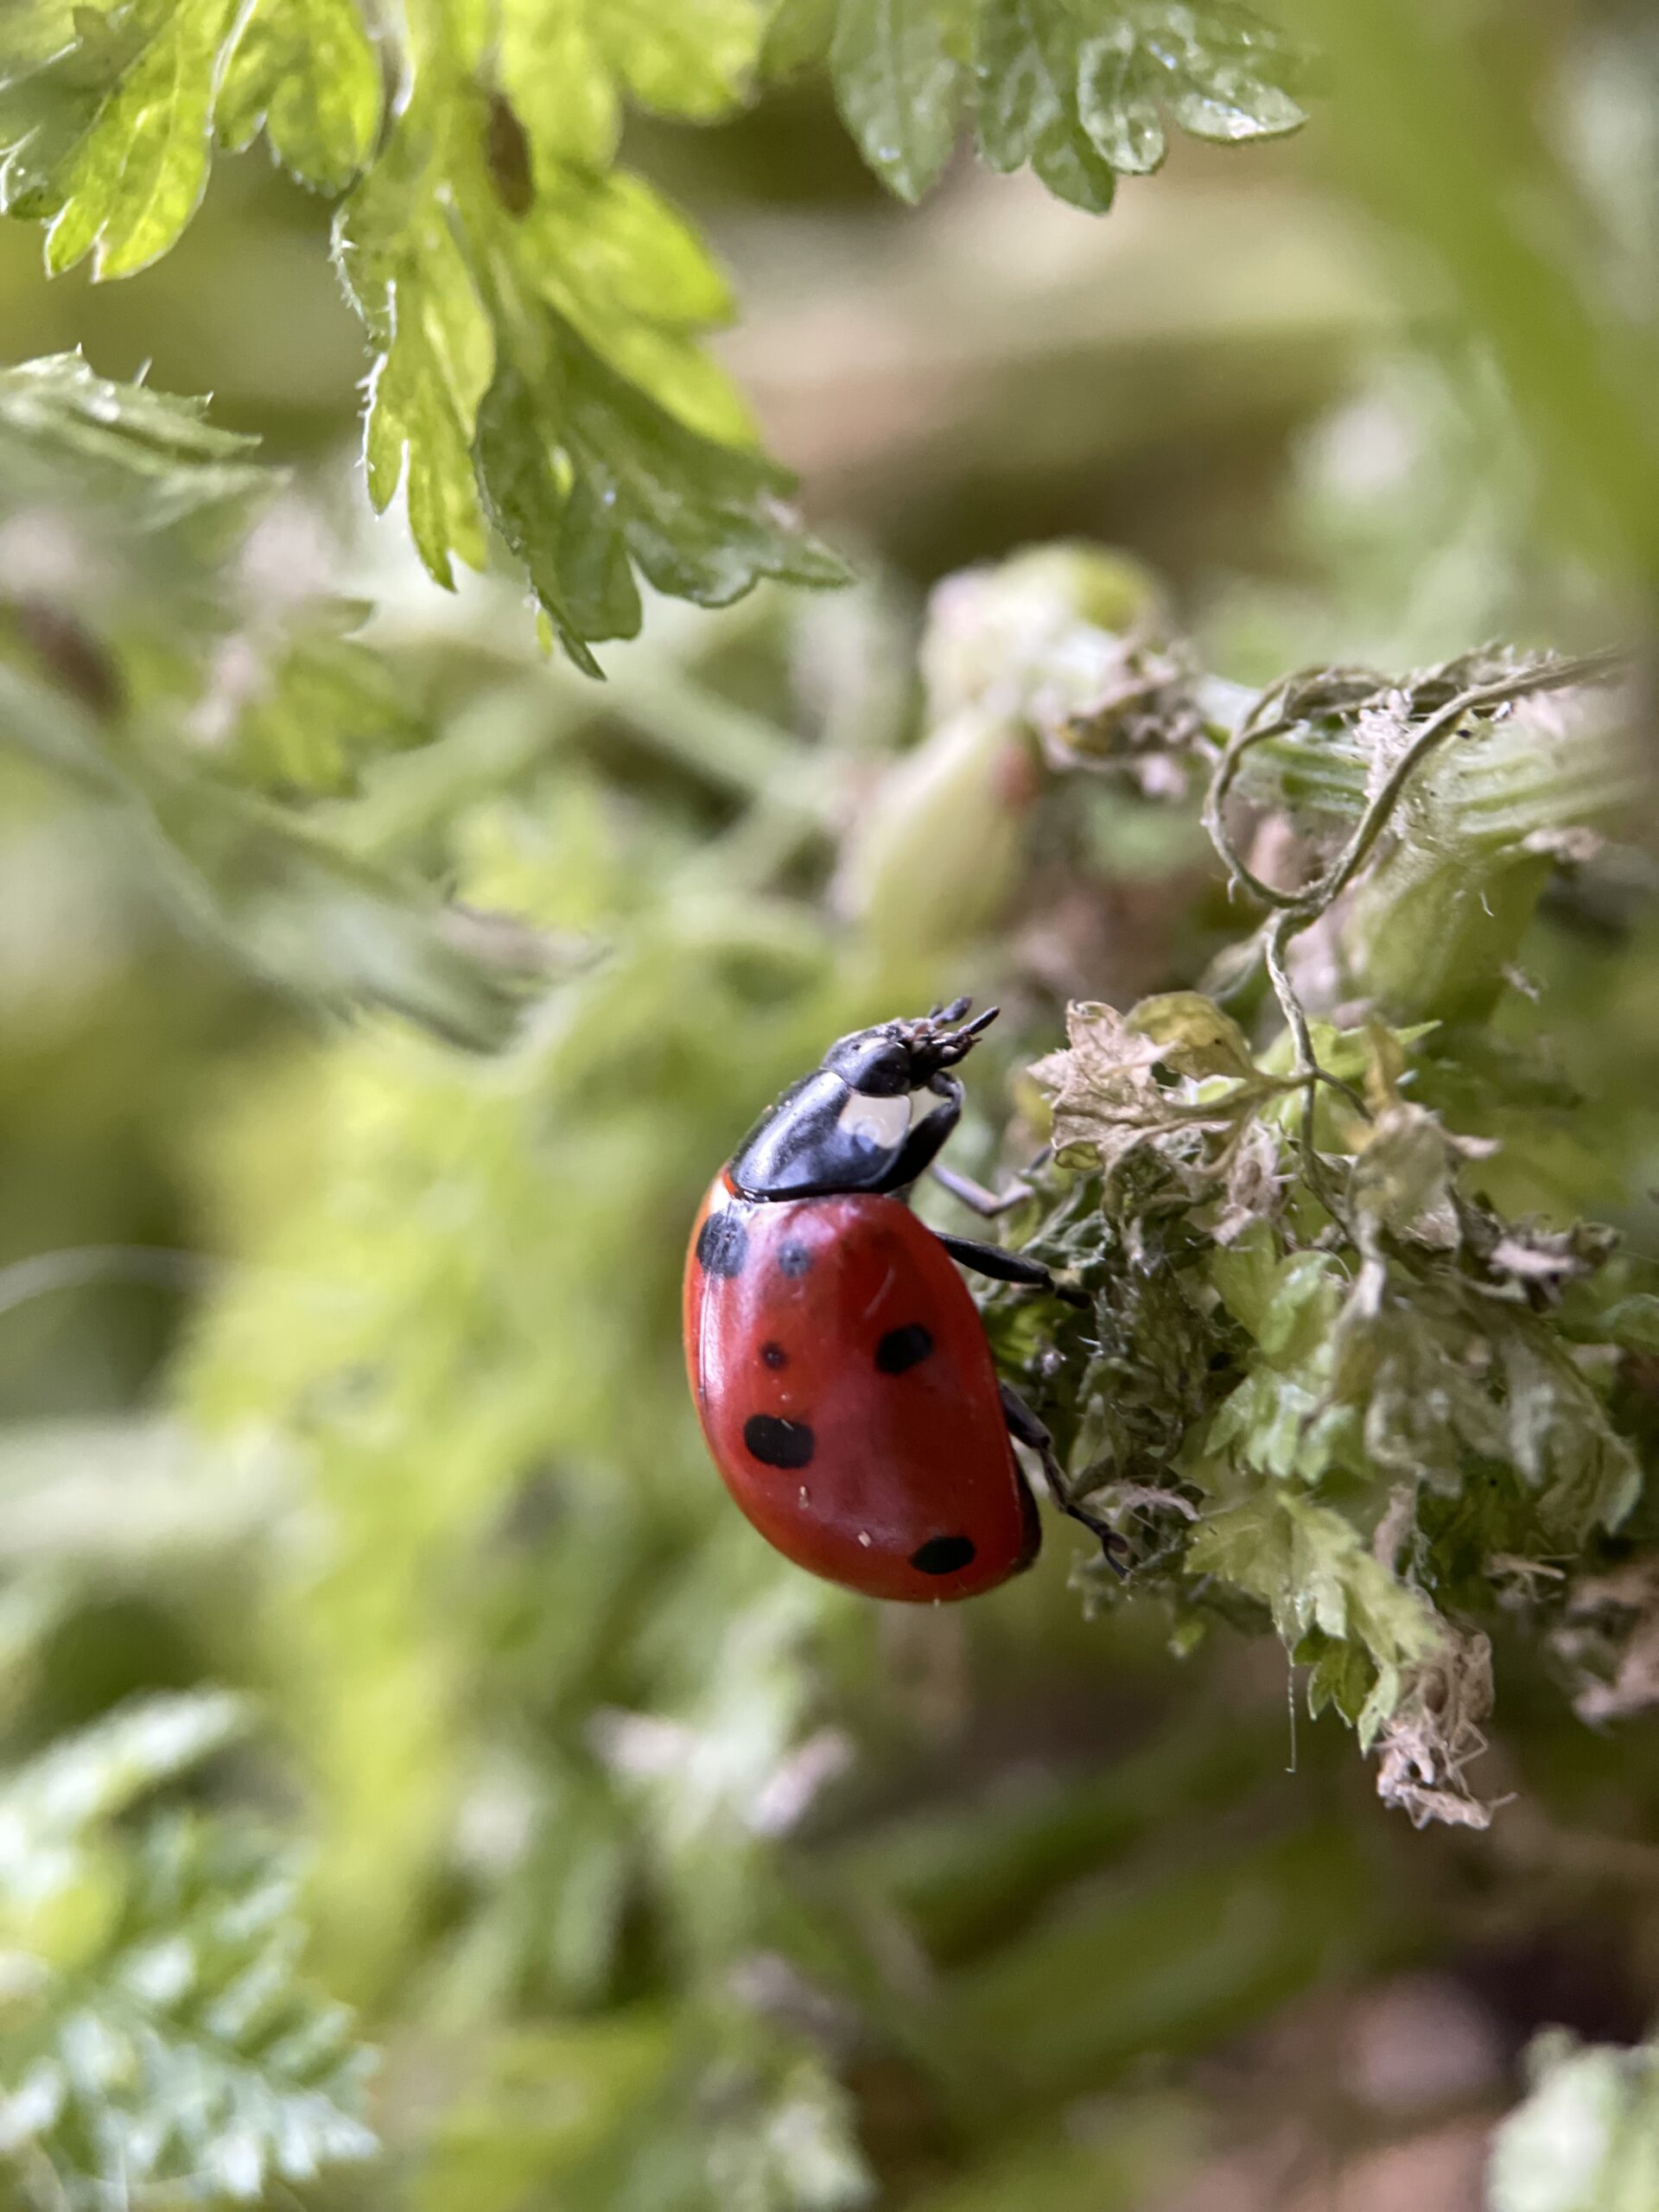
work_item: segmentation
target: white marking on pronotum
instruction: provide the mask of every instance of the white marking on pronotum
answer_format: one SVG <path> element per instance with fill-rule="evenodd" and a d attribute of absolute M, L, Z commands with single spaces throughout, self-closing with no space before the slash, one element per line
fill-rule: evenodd
<path fill-rule="evenodd" d="M 868 1531 L 860 1531 L 857 1541 L 861 1548 L 870 1548 L 872 1541 L 872 1538 Z"/>
<path fill-rule="evenodd" d="M 899 1146 L 909 1130 L 912 1104 L 907 1095 L 877 1098 L 852 1091 L 836 1119 L 839 1129 L 851 1139 L 866 1141 L 885 1148 Z"/>

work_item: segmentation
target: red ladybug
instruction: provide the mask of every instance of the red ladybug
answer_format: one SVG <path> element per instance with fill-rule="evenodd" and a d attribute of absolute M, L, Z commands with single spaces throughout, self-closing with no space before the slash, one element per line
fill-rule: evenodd
<path fill-rule="evenodd" d="M 996 1247 L 933 1233 L 910 1211 L 906 1194 L 957 1125 L 963 1086 L 948 1071 L 966 1055 L 997 1009 L 963 1026 L 966 998 L 919 1020 L 893 1021 L 844 1037 L 765 1114 L 711 1187 L 694 1227 L 683 1285 L 688 1375 L 709 1448 L 735 1502 L 760 1533 L 799 1567 L 871 1596 L 923 1603 L 967 1598 L 995 1586 L 1032 1563 L 1041 1539 L 1035 1503 L 1011 1446 L 1010 1433 L 1041 1452 L 1056 1501 L 1105 1540 L 1108 1533 L 1068 1502 L 1046 1428 L 998 1378 L 980 1316 L 953 1261 L 1000 1279 L 1055 1290 L 1047 1268 Z M 941 1102 L 918 1114 L 917 1093 Z"/>

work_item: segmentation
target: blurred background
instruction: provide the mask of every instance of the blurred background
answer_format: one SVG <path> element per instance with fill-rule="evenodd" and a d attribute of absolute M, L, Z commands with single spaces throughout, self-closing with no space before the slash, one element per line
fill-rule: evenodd
<path fill-rule="evenodd" d="M 255 2177 L 243 2196 L 509 2212 L 769 2212 L 876 2203 L 914 2212 L 1457 2212 L 1484 2203 L 1488 2145 L 1540 2028 L 1638 2039 L 1659 1989 L 1659 1742 L 1651 1717 L 1583 1726 L 1544 1652 L 1507 1650 L 1486 1791 L 1516 1794 L 1489 1832 L 1414 1831 L 1382 1806 L 1343 1730 L 1290 1717 L 1278 1642 L 1219 1633 L 1182 1657 L 1155 1603 L 1085 1618 L 1063 1529 L 1033 1574 L 969 1608 L 911 1613 L 815 1586 L 771 1556 L 727 1504 L 686 1406 L 677 1332 L 682 1241 L 704 1185 L 761 1103 L 844 1028 L 965 989 L 1008 1012 L 975 1065 L 961 1165 L 995 1178 L 1018 1065 L 1058 1040 L 1065 1001 L 1191 987 L 1239 927 L 1188 795 L 1052 779 L 1035 757 L 983 837 L 893 779 L 930 717 L 917 668 L 939 580 L 1057 537 L 1122 550 L 1211 671 L 1246 685 L 1322 660 L 1404 671 L 1494 639 L 1574 650 L 1633 633 L 1658 569 L 1659 26 L 1636 0 L 1469 0 L 1438 30 L 1317 12 L 1326 75 L 1305 132 L 1267 147 L 1192 144 L 1093 219 L 963 156 L 919 211 L 884 197 L 813 76 L 714 128 L 631 123 L 626 156 L 702 221 L 736 281 L 742 321 L 718 343 L 817 526 L 858 566 L 844 594 L 760 593 L 719 616 L 659 603 L 598 688 L 545 658 L 505 573 L 440 595 L 407 551 L 401 516 L 369 522 L 356 457 L 363 343 L 327 260 L 327 210 L 255 154 L 225 161 L 179 249 L 132 282 L 44 281 L 34 226 L 0 227 L 8 359 L 83 346 L 99 373 L 197 394 L 292 474 L 235 555 L 241 630 L 315 592 L 365 601 L 391 688 L 371 708 L 423 737 L 315 803 L 347 849 L 441 886 L 524 1011 L 496 1051 L 430 963 L 353 909 L 319 948 L 279 899 L 204 901 L 97 798 L 19 753 L 0 754 L 0 1613 L 4 1730 L 17 1766 L 145 1694 L 184 1695 L 210 1750 L 190 1801 L 251 1812 L 302 1856 L 276 1911 L 316 1985 L 357 2008 L 381 2158 L 324 2182 Z M 1531 1155 L 1531 1205 L 1605 1219 L 1658 1251 L 1659 948 L 1651 860 L 1616 846 L 1556 880 L 1529 929 L 1499 1033 L 1549 1039 L 1580 1099 Z M 99 1859 L 66 1904 L 68 1955 L 130 1880 Z M 419 1018 L 339 1013 L 340 963 Z M 211 1686 L 251 1700 L 250 1733 L 200 1705 Z M 59 2202 L 25 2167 L 16 2202 Z"/>

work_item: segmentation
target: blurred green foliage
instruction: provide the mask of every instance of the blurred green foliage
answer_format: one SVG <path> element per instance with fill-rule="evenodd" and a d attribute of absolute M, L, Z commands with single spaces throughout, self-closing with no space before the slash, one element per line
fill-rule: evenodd
<path fill-rule="evenodd" d="M 0 14 L 6 206 L 133 283 L 42 287 L 9 226 L 0 286 L 28 362 L 0 378 L 0 2190 L 22 2207 L 222 2204 L 946 2212 L 1462 2208 L 1489 2196 L 1496 2212 L 1653 2203 L 1654 1532 L 1657 961 L 1650 842 L 1655 45 L 1639 10 L 1306 6 L 1275 27 L 1231 7 L 883 4 L 420 8 L 373 29 L 344 4 L 130 4 Z M 703 1186 L 757 1107 L 843 1029 L 966 988 L 1005 1008 L 975 1061 L 958 1165 L 1031 1192 L 1005 1230 L 1077 1272 L 1086 1314 L 999 1291 L 987 1322 L 1137 1562 L 1122 1592 L 1059 1522 L 1034 1573 L 969 1610 L 876 1609 L 775 1561 L 731 1510 L 697 1442 L 676 1341 L 682 1238 Z M 732 362 L 859 581 L 811 597 L 751 582 L 841 572 L 790 514 L 704 331 L 728 312 L 727 280 L 668 194 L 685 196 L 742 280 Z M 324 199 L 372 353 L 368 493 L 404 492 L 426 569 L 485 563 L 444 599 L 340 467 L 360 361 L 299 178 Z M 572 656 L 645 624 L 595 685 L 537 649 L 524 578 Z M 885 183 L 929 208 L 895 224 L 831 151 L 837 110 Z M 947 159 L 968 118 L 985 159 L 1111 215 L 1100 224 Z M 1477 690 L 1384 817 L 1368 814 L 1406 747 Z M 1164 156 L 1164 130 L 1267 137 L 1312 118 L 1284 148 Z M 1613 645 L 1635 674 L 1558 686 L 1547 655 Z M 1221 748 L 1241 732 L 1224 830 L 1232 881 L 1202 818 Z"/>

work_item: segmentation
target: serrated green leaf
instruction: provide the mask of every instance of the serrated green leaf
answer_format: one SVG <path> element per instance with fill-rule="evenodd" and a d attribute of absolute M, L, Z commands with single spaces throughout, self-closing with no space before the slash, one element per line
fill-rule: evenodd
<path fill-rule="evenodd" d="M 168 251 L 189 222 L 207 188 L 215 130 L 230 147 L 245 147 L 264 123 L 277 157 L 315 189 L 340 190 L 361 167 L 372 145 L 381 105 L 380 67 L 354 0 L 260 0 L 245 17 L 232 0 L 132 0 L 105 15 L 89 7 L 73 10 L 61 48 L 0 90 L 0 149 L 8 153 L 3 187 L 5 212 L 48 221 L 48 270 L 60 274 L 92 253 L 98 278 L 132 275 Z"/>
<path fill-rule="evenodd" d="M 560 514 L 559 543 L 535 563 L 550 613 L 569 644 L 639 626 L 633 566 L 669 590 L 720 605 L 765 574 L 826 582 L 845 573 L 782 512 L 785 475 L 745 453 L 755 435 L 747 406 L 697 335 L 730 314 L 729 289 L 694 231 L 639 180 L 607 175 L 624 99 L 699 118 L 725 111 L 747 92 L 770 11 L 760 0 L 523 0 L 498 27 L 466 5 L 416 10 L 406 28 L 415 89 L 336 225 L 337 262 L 378 353 L 370 375 L 364 452 L 371 503 L 383 512 L 403 490 L 414 543 L 433 578 L 453 588 L 455 563 L 485 565 L 485 499 L 526 558 L 533 540 L 514 516 Z M 32 66 L 0 93 L 0 147 L 11 212 L 54 219 L 48 253 L 54 269 L 96 251 L 100 274 L 124 274 L 166 249 L 183 228 L 206 181 L 214 131 L 239 149 L 264 125 L 279 157 L 317 189 L 340 190 L 373 152 L 382 105 L 380 60 L 351 0 L 130 0 L 109 13 L 71 11 L 67 42 L 40 61 L 38 39 L 12 45 Z M 290 721 L 283 737 L 252 733 L 261 779 L 281 773 L 276 755 L 313 787 L 327 771 Z M 512 371 L 478 451 L 479 409 L 507 353 Z M 561 399 L 580 402 L 580 423 L 559 416 Z M 480 485 L 486 449 L 496 481 Z"/>
<path fill-rule="evenodd" d="M 556 376 L 531 383 L 516 367 L 503 370 L 480 416 L 479 461 L 493 519 L 531 570 L 543 604 L 578 664 L 592 668 L 584 640 L 631 635 L 639 626 L 639 605 L 630 563 L 658 589 L 709 606 L 727 604 L 766 575 L 806 583 L 836 582 L 845 574 L 833 556 L 800 532 L 779 502 L 790 480 L 762 458 L 712 442 L 684 427 L 602 362 L 573 332 L 552 329 Z"/>
<path fill-rule="evenodd" d="M 296 1871 L 271 1845 L 222 1822 L 181 1819 L 156 1824 L 124 1860 L 120 1905 L 93 1952 L 65 1968 L 42 1961 L 0 2029 L 0 2159 L 21 2182 L 51 2178 L 51 2201 L 71 2212 L 100 2212 L 112 2202 L 185 2203 L 212 2208 L 245 2204 L 278 2186 L 310 2183 L 329 2168 L 372 2158 L 378 2145 L 360 2115 L 369 2055 L 353 2044 L 350 2015 L 305 1983 L 296 1967 L 304 1934 L 296 1917 Z"/>
<path fill-rule="evenodd" d="M 1197 1530 L 1186 1556 L 1191 1573 L 1215 1574 L 1268 1604 L 1282 1639 L 1293 1652 L 1315 1630 L 1326 1639 L 1357 1645 L 1378 1670 L 1396 1669 L 1427 1656 L 1438 1645 L 1440 1631 L 1433 1612 L 1421 1595 L 1406 1586 L 1365 1548 L 1357 1530 L 1336 1511 L 1268 1479 L 1242 1502 L 1207 1518 Z"/>
<path fill-rule="evenodd" d="M 295 176 L 318 191 L 338 194 L 360 172 L 372 150 L 380 120 L 383 92 L 380 63 L 355 0 L 256 0 L 231 53 L 215 106 L 215 124 L 221 143 L 236 151 L 246 147 L 264 125 L 275 156 Z"/>
<path fill-rule="evenodd" d="M 0 1882 L 11 1886 L 34 1878 L 35 1855 L 52 1844 L 76 1840 L 92 1826 L 123 1812 L 161 1783 L 183 1774 L 245 1732 L 249 1717 L 245 1701 L 226 1692 L 204 1691 L 154 1695 L 137 1700 L 48 1749 L 0 1785 Z"/>
<path fill-rule="evenodd" d="M 12 151 L 7 174 L 7 212 L 50 219 L 46 262 L 52 274 L 67 270 L 92 252 L 98 278 L 127 276 L 155 261 L 177 240 L 200 201 L 209 172 L 213 101 L 221 52 L 233 18 L 234 0 L 137 0 L 105 18 L 84 10 L 77 18 L 76 42 L 10 92 L 0 110 L 0 137 Z"/>
<path fill-rule="evenodd" d="M 538 183 L 545 187 L 561 181 L 568 168 L 598 173 L 613 159 L 620 127 L 621 104 L 614 73 L 590 23 L 588 9 L 575 0 L 541 0 L 541 4 L 519 4 L 503 9 L 500 26 L 499 82 L 529 139 Z"/>
<path fill-rule="evenodd" d="M 767 16 L 760 0 L 519 0 L 502 12 L 499 32 L 500 82 L 528 136 L 541 182 L 550 185 L 561 163 L 600 169 L 614 157 L 625 99 L 660 112 L 706 120 L 727 111 L 744 96 L 757 66 Z"/>
<path fill-rule="evenodd" d="M 387 505 L 406 459 L 410 525 L 431 574 L 452 582 L 451 556 L 482 559 L 481 504 L 531 573 L 544 611 L 578 664 L 595 673 L 588 640 L 633 634 L 639 622 L 635 568 L 660 590 L 721 606 L 768 575 L 804 582 L 842 582 L 846 571 L 782 507 L 788 476 L 748 450 L 747 413 L 721 372 L 696 349 L 696 331 L 728 308 L 726 284 L 693 232 L 646 187 L 632 179 L 585 178 L 563 169 L 552 188 L 504 200 L 488 157 L 493 112 L 469 92 L 438 90 L 401 118 L 391 147 L 344 212 L 340 262 L 375 338 L 388 351 L 372 381 L 367 449 L 371 498 Z"/>
<path fill-rule="evenodd" d="M 1055 195 L 1090 213 L 1103 213 L 1112 204 L 1116 175 L 1084 130 L 1079 104 L 1084 24 L 1065 0 L 981 0 L 976 45 L 978 131 L 985 158 L 994 168 L 1008 173 L 1027 164 Z"/>
<path fill-rule="evenodd" d="M 540 412 L 542 397 L 514 367 L 507 365 L 493 384 L 479 415 L 478 460 L 491 520 L 524 565 L 540 605 L 572 660 L 588 675 L 601 673 L 586 640 L 632 637 L 639 629 L 642 608 L 624 544 L 613 520 L 597 508 L 590 486 L 582 480 L 568 480 L 558 452 L 549 444 Z"/>
<path fill-rule="evenodd" d="M 760 62 L 760 75 L 769 82 L 785 79 L 823 60 L 828 54 L 835 31 L 837 0 L 775 0 L 763 40 Z"/>
<path fill-rule="evenodd" d="M 830 57 L 840 108 L 871 167 L 901 198 L 917 200 L 944 168 L 969 89 L 964 66 L 970 63 L 979 143 L 990 166 L 1008 172 L 1028 163 L 1055 194 L 1093 213 L 1109 207 L 1116 175 L 1154 169 L 1166 153 L 1166 117 L 1195 136 L 1227 142 L 1282 134 L 1305 119 L 1292 90 L 1301 69 L 1300 54 L 1282 33 L 1232 0 L 834 0 Z M 822 51 L 831 1 L 791 0 L 769 32 L 766 66 L 779 73 Z"/>
<path fill-rule="evenodd" d="M 365 436 L 368 492 L 377 512 L 386 509 L 404 481 L 411 534 L 429 575 L 448 588 L 454 588 L 453 556 L 477 568 L 484 565 L 485 541 L 471 452 L 478 408 L 494 371 L 493 329 L 452 219 L 448 191 L 451 134 L 462 122 L 442 100 L 416 100 L 399 120 L 380 159 L 341 212 L 336 234 L 337 257 L 347 286 L 381 354 L 372 378 Z"/>
<path fill-rule="evenodd" d="M 564 442 L 578 470 L 594 485 L 600 512 L 614 517 L 632 561 L 657 589 L 709 607 L 727 605 L 766 576 L 820 588 L 845 582 L 849 573 L 839 559 L 804 532 L 784 501 L 794 483 L 788 473 L 759 455 L 717 444 L 686 428 L 571 337 L 565 343 L 569 417 Z"/>
<path fill-rule="evenodd" d="M 973 36 L 973 0 L 840 0 L 830 60 L 841 114 L 872 168 L 899 196 L 915 203 L 937 180 L 952 151 L 965 99 Z"/>
<path fill-rule="evenodd" d="M 424 734 L 391 668 L 381 656 L 342 634 L 327 608 L 310 611 L 276 641 L 254 674 L 240 676 L 244 701 L 214 757 L 244 781 L 276 796 L 344 794 L 355 789 L 359 770 L 367 760 L 418 742 Z M 232 641 L 238 658 L 256 650 L 240 639 Z M 355 608 L 346 620 L 362 619 Z"/>
<path fill-rule="evenodd" d="M 101 378 L 79 353 L 43 357 L 0 371 L 0 509 L 44 495 L 63 504 L 68 493 L 102 505 L 119 504 L 129 528 L 150 537 L 188 522 L 206 523 L 216 543 L 245 526 L 254 505 L 280 482 L 279 473 L 249 459 L 258 440 L 217 427 L 207 419 L 206 402 Z"/>
<path fill-rule="evenodd" d="M 641 105 L 665 113 L 706 119 L 726 111 L 742 97 L 758 60 L 766 16 L 760 0 L 585 0 L 588 16 L 596 44 L 626 92 Z"/>
<path fill-rule="evenodd" d="M 1299 56 L 1284 35 L 1245 9 L 1218 0 L 1189 6 L 1184 0 L 1130 0 L 1128 5 L 1085 11 L 1100 19 L 1084 39 L 1079 78 L 1079 112 L 1084 130 L 1100 152 L 1119 173 L 1142 173 L 1158 167 L 1166 150 L 1162 111 L 1194 136 L 1228 142 L 1284 134 L 1298 127 L 1306 117 L 1288 88 L 1299 73 Z"/>
<path fill-rule="evenodd" d="M 695 342 L 697 332 L 728 321 L 734 308 L 729 287 L 696 232 L 642 180 L 621 174 L 592 181 L 567 173 L 553 190 L 541 194 L 522 228 L 520 244 L 542 295 L 601 356 L 690 428 L 721 443 L 749 444 L 754 433 L 747 406 L 721 368 Z"/>
<path fill-rule="evenodd" d="M 1127 18 L 1085 41 L 1081 50 L 1078 94 L 1079 118 L 1092 143 L 1119 175 L 1140 175 L 1154 171 L 1165 158 L 1167 141 L 1155 92 L 1155 64 L 1143 49 L 1135 23 Z"/>

